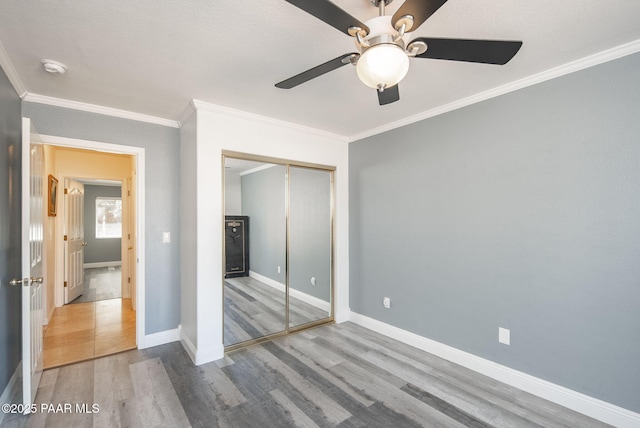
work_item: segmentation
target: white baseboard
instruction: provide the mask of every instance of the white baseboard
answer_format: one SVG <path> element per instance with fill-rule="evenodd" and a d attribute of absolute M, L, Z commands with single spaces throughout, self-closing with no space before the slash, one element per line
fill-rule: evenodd
<path fill-rule="evenodd" d="M 180 340 L 185 350 L 193 362 L 196 366 L 204 364 L 210 362 L 218 360 L 224 357 L 224 349 L 223 345 L 212 347 L 209 349 L 199 350 L 193 343 L 186 335 L 181 335 Z"/>
<path fill-rule="evenodd" d="M 180 340 L 180 325 L 178 328 L 174 329 L 146 335 L 140 340 L 138 342 L 138 349 L 143 349 L 161 345 L 174 342 Z"/>
<path fill-rule="evenodd" d="M 289 296 L 292 297 L 311 305 L 328 313 L 331 311 L 331 305 L 330 303 L 316 297 L 292 288 L 290 288 Z M 272 279 L 250 270 L 249 276 L 284 293 L 286 288 L 285 284 L 280 283 Z"/>
<path fill-rule="evenodd" d="M 13 402 L 18 403 L 22 403 L 22 396 L 18 396 L 16 401 L 13 400 L 20 392 L 22 388 L 21 382 L 22 374 L 22 362 L 21 360 L 0 397 L 0 404 L 8 404 Z M 6 412 L 0 412 L 0 425 L 1 427 Z"/>
<path fill-rule="evenodd" d="M 101 262 L 85 263 L 83 264 L 83 268 L 87 269 L 88 268 L 111 267 L 122 266 L 122 261 L 111 261 L 109 262 Z"/>
<path fill-rule="evenodd" d="M 351 312 L 350 321 L 369 329 L 405 343 L 512 386 L 552 402 L 612 425 L 619 428 L 635 428 L 640 427 L 640 414 L 566 388 L 460 350 L 363 315 Z"/>

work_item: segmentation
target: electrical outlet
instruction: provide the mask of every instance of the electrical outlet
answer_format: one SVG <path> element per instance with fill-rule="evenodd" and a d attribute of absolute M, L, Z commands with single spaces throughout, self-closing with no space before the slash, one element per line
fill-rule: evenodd
<path fill-rule="evenodd" d="M 505 328 L 499 327 L 499 335 L 498 339 L 500 343 L 507 345 L 510 345 L 510 330 Z"/>
<path fill-rule="evenodd" d="M 315 286 L 316 284 L 316 279 L 315 277 L 311 277 L 310 280 L 311 285 Z"/>
<path fill-rule="evenodd" d="M 383 300 L 383 306 L 386 308 L 390 308 L 390 298 L 386 297 L 384 297 Z"/>

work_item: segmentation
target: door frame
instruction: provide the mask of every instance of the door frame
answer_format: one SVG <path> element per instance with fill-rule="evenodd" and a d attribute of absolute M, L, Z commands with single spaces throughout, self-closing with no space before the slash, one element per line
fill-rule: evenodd
<path fill-rule="evenodd" d="M 42 144 L 51 146 L 75 148 L 110 153 L 132 155 L 134 159 L 136 172 L 135 187 L 135 231 L 137 235 L 135 245 L 137 264 L 135 268 L 135 288 L 131 294 L 135 296 L 136 324 L 136 344 L 139 349 L 144 348 L 145 328 L 145 208 L 145 148 L 130 146 L 49 135 L 41 135 Z M 56 235 L 56 241 L 62 240 L 61 229 L 58 237 Z M 60 301 L 58 294 L 58 287 L 56 287 L 56 302 Z M 56 246 L 56 254 L 60 248 Z"/>

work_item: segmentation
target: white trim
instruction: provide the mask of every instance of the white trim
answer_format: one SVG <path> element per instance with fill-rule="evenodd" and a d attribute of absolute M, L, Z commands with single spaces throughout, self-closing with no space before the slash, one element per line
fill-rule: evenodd
<path fill-rule="evenodd" d="M 532 394 L 604 422 L 620 428 L 630 428 L 640 426 L 640 414 L 631 411 L 583 394 L 538 378 L 491 361 L 443 344 L 363 315 L 351 312 L 350 319 L 354 323 L 422 350 Z"/>
<path fill-rule="evenodd" d="M 269 169 L 276 166 L 275 164 L 266 164 L 244 171 L 241 172 L 237 175 L 244 176 L 250 174 L 251 174 L 264 170 Z"/>
<path fill-rule="evenodd" d="M 180 334 L 181 330 L 180 325 L 178 328 L 159 332 L 147 335 L 142 338 L 142 340 L 139 340 L 137 345 L 138 349 L 144 349 L 161 345 L 178 341 L 180 341 Z"/>
<path fill-rule="evenodd" d="M 210 362 L 218 360 L 224 358 L 224 350 L 223 346 L 217 346 L 209 348 L 204 350 L 198 349 L 196 347 L 186 335 L 180 334 L 180 342 L 182 343 L 183 347 L 195 365 L 201 365 Z"/>
<path fill-rule="evenodd" d="M 145 159 L 145 148 L 92 141 L 48 135 L 41 135 L 41 143 L 49 145 L 94 150 L 103 152 L 134 155 L 135 159 L 136 171 L 136 231 L 138 235 L 136 239 L 136 251 L 138 263 L 136 270 L 136 293 L 135 297 L 136 315 L 136 333 L 137 343 L 140 343 L 145 336 L 146 317 L 145 310 L 145 274 L 146 270 L 145 243 L 145 182 L 146 178 Z M 56 294 L 56 306 L 62 306 L 60 296 Z M 64 260 L 60 256 L 57 260 Z"/>
<path fill-rule="evenodd" d="M 0 398 L 0 404 L 13 403 L 19 401 L 21 402 L 22 398 L 20 394 L 22 387 L 21 377 L 22 371 L 22 361 L 20 361 L 17 366 L 16 369 L 11 377 Z M 7 413 L 3 412 L 0 412 L 0 426 L 2 426 L 3 419 Z"/>
<path fill-rule="evenodd" d="M 110 267 L 120 266 L 122 265 L 122 261 L 112 261 L 108 262 L 100 262 L 84 263 L 83 268 L 85 269 L 89 268 Z"/>
<path fill-rule="evenodd" d="M 350 136 L 348 141 L 353 142 L 394 129 L 398 128 L 436 116 L 511 92 L 549 80 L 636 53 L 640 51 L 640 39 L 596 54 L 585 57 L 515 81 L 441 106 L 436 107 L 430 110 L 356 134 Z"/>
<path fill-rule="evenodd" d="M 311 305 L 328 313 L 331 311 L 331 304 L 321 299 L 316 297 L 292 288 L 291 287 L 289 292 L 290 296 Z M 249 276 L 256 280 L 272 287 L 284 293 L 286 289 L 286 285 L 250 270 Z"/>
<path fill-rule="evenodd" d="M 193 106 L 189 108 L 182 114 L 186 116 L 189 109 L 203 110 L 217 114 L 239 118 L 265 124 L 274 125 L 282 128 L 291 129 L 330 138 L 347 143 L 351 140 L 347 137 L 326 131 L 297 124 L 256 114 L 217 105 L 194 99 L 191 104 Z"/>
<path fill-rule="evenodd" d="M 23 99 L 26 94 L 26 89 L 7 53 L 1 41 L 0 42 L 0 66 L 4 71 L 19 97 Z"/>
<path fill-rule="evenodd" d="M 26 93 L 23 97 L 23 101 L 61 107 L 88 112 L 127 119 L 170 127 L 179 128 L 179 124 L 177 121 L 153 116 L 124 110 L 92 104 L 69 100 L 31 93 Z"/>
<path fill-rule="evenodd" d="M 194 364 L 195 364 L 196 360 L 196 353 L 197 351 L 195 346 L 191 341 L 188 336 L 187 336 L 181 332 L 180 337 L 180 341 L 188 355 Z"/>
<path fill-rule="evenodd" d="M 197 111 L 192 99 L 189 103 L 183 112 L 179 117 L 177 122 L 180 128 L 186 123 L 190 120 L 191 116 L 195 114 Z"/>
<path fill-rule="evenodd" d="M 277 281 L 255 272 L 250 270 L 249 273 L 249 277 L 254 279 L 284 293 L 286 290 L 286 285 Z"/>

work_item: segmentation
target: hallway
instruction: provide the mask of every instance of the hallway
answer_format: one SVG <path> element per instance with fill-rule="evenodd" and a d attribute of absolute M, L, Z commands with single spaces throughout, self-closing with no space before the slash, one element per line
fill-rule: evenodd
<path fill-rule="evenodd" d="M 57 308 L 44 333 L 44 349 L 43 356 L 45 369 L 56 367 L 136 348 L 136 314 L 132 307 L 130 299 L 119 299 L 113 299 L 67 305 Z"/>

